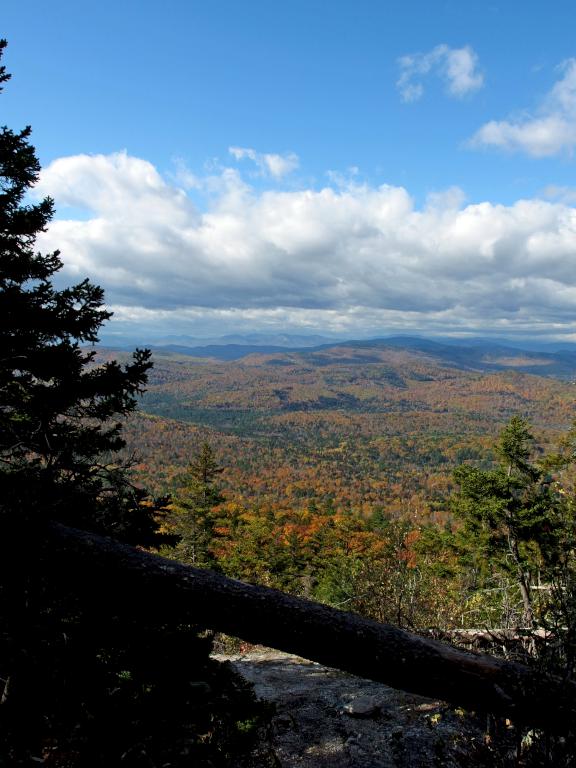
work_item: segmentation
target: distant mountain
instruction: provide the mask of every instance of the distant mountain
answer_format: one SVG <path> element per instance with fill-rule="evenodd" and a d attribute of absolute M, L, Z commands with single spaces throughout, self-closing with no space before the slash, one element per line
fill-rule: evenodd
<path fill-rule="evenodd" d="M 230 344 L 214 344 L 203 346 L 197 346 L 193 347 L 174 344 L 162 345 L 164 346 L 148 345 L 155 354 L 183 355 L 196 358 L 204 358 L 225 361 L 232 361 L 242 359 L 254 354 L 261 355 L 270 355 L 276 353 L 282 353 L 286 351 L 286 347 L 282 346 L 269 346 Z M 299 347 L 288 350 L 299 352 L 303 348 Z"/>
<path fill-rule="evenodd" d="M 511 369 L 527 373 L 564 378 L 572 378 L 576 376 L 576 348 L 552 352 L 546 351 L 536 351 L 495 343 L 491 340 L 474 340 L 470 343 L 442 342 L 416 336 L 399 336 L 388 338 L 345 342 L 334 345 L 326 345 L 301 353 L 312 361 L 320 352 L 324 359 L 333 356 L 335 362 L 342 359 L 342 349 L 352 350 L 360 363 L 367 363 L 366 351 L 382 353 L 386 350 L 396 349 L 419 353 L 450 367 L 479 372 L 500 371 Z"/>
<path fill-rule="evenodd" d="M 178 355 L 187 357 L 230 362 L 244 360 L 253 364 L 291 365 L 296 364 L 322 366 L 333 364 L 348 365 L 362 365 L 385 362 L 391 351 L 403 351 L 423 356 L 443 366 L 478 372 L 512 370 L 565 379 L 576 378 L 576 345 L 537 343 L 522 347 L 516 342 L 504 343 L 499 340 L 477 338 L 462 340 L 451 338 L 431 338 L 403 335 L 383 338 L 337 341 L 315 336 L 250 334 L 222 337 L 209 343 L 189 337 L 168 337 L 178 341 L 147 344 L 158 357 Z M 123 345 L 115 349 L 131 349 L 134 345 Z M 309 343 L 319 339 L 323 342 L 318 344 Z"/>
<path fill-rule="evenodd" d="M 291 348 L 300 348 L 311 347 L 338 342 L 340 340 L 320 335 L 286 334 L 276 334 L 252 333 L 243 335 L 229 335 L 221 337 L 217 342 L 213 340 L 209 343 L 214 344 L 266 346 L 271 346 Z"/>
<path fill-rule="evenodd" d="M 564 351 L 576 351 L 576 343 L 570 342 L 528 338 L 524 339 L 512 338 L 498 336 L 476 337 L 466 337 L 468 338 L 444 336 L 424 337 L 417 335 L 395 335 L 389 338 L 408 338 L 427 339 L 442 344 L 450 346 L 473 347 L 489 347 L 500 346 L 529 351 L 553 352 Z"/>
<path fill-rule="evenodd" d="M 184 349 L 196 349 L 202 347 L 229 346 L 260 347 L 303 348 L 338 342 L 341 338 L 318 335 L 292 334 L 250 333 L 246 334 L 231 334 L 218 337 L 195 337 L 187 335 L 167 335 L 163 337 L 152 337 L 124 338 L 120 339 L 104 334 L 102 338 L 102 344 L 107 347 L 114 348 L 130 349 L 136 346 L 159 348 Z"/>

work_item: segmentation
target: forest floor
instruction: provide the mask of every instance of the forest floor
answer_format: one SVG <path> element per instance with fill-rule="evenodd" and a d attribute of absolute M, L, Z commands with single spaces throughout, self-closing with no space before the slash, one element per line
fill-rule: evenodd
<path fill-rule="evenodd" d="M 459 768 L 501 764 L 492 750 L 485 732 L 486 718 L 477 718 L 439 702 L 406 693 L 287 654 L 268 649 L 254 648 L 243 654 L 215 654 L 216 659 L 229 662 L 242 677 L 253 684 L 257 697 L 273 705 L 270 725 L 267 737 L 273 757 L 272 763 L 281 768 L 422 768 L 426 767 Z"/>

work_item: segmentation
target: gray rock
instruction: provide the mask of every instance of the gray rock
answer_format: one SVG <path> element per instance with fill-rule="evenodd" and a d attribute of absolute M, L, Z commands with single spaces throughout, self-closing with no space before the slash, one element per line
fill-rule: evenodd
<path fill-rule="evenodd" d="M 359 696 L 344 704 L 342 710 L 344 713 L 354 717 L 365 718 L 371 717 L 379 713 L 381 708 L 380 702 L 376 697 L 370 696 Z"/>
<path fill-rule="evenodd" d="M 268 738 L 275 761 L 258 765 L 273 765 L 277 768 L 433 768 L 470 768 L 470 749 L 482 749 L 484 733 L 473 723 L 446 709 L 441 703 L 398 691 L 381 684 L 359 678 L 283 653 L 264 649 L 246 655 L 216 656 L 220 660 L 230 661 L 239 673 L 254 686 L 257 696 L 275 705 Z M 429 719 L 441 710 L 443 714 L 431 727 Z"/>

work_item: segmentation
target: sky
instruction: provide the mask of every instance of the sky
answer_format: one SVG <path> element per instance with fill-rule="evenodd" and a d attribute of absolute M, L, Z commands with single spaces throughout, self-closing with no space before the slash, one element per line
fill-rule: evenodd
<path fill-rule="evenodd" d="M 576 340 L 576 7 L 572 0 L 486 2 L 414 0 L 106 0 L 93 3 L 65 0 L 5 3 L 0 12 L 0 35 L 9 41 L 4 62 L 13 76 L 0 98 L 1 122 L 14 129 L 30 124 L 43 170 L 34 195 L 54 197 L 57 216 L 37 244 L 43 250 L 60 249 L 64 266 L 58 279 L 63 286 L 88 278 L 102 286 L 114 316 L 106 330 L 107 338 L 139 338 L 144 342 L 168 335 L 203 337 L 246 332 L 314 334 L 359 338 L 401 333 Z"/>

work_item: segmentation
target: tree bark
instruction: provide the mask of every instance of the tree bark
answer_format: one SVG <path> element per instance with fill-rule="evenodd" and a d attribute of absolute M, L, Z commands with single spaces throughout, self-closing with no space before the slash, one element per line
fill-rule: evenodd
<path fill-rule="evenodd" d="M 35 555 L 53 589 L 74 590 L 104 622 L 116 615 L 137 619 L 152 615 L 159 621 L 189 623 L 235 635 L 247 641 L 272 647 L 413 693 L 440 699 L 465 708 L 509 717 L 517 723 L 561 732 L 571 729 L 576 721 L 576 683 L 546 676 L 524 666 L 485 655 L 476 654 L 387 625 L 274 590 L 242 583 L 207 570 L 195 569 L 97 535 L 53 524 L 44 533 Z"/>

